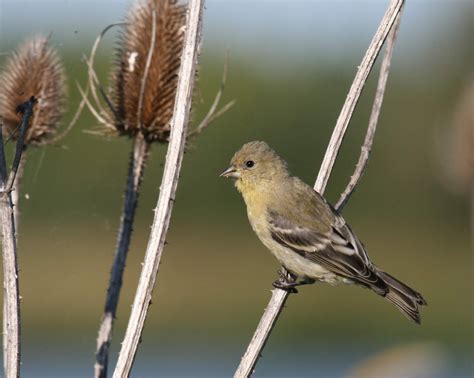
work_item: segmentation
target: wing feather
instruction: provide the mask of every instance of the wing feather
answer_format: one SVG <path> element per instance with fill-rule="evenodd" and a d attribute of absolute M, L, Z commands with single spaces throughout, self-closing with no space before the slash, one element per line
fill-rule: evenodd
<path fill-rule="evenodd" d="M 349 279 L 366 287 L 370 287 L 382 295 L 387 292 L 387 287 L 377 274 L 362 244 L 351 230 L 342 217 L 335 213 L 336 219 L 328 233 L 321 233 L 306 227 L 295 224 L 273 210 L 268 210 L 268 217 L 271 235 L 273 239 L 307 259 L 322 266 L 335 274 Z"/>

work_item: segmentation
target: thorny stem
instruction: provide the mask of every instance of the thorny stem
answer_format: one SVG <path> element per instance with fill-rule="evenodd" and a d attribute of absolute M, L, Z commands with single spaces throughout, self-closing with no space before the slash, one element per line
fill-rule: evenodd
<path fill-rule="evenodd" d="M 21 180 L 23 176 L 26 159 L 26 149 L 25 149 L 20 160 L 15 180 L 13 186 L 11 194 L 12 194 L 12 203 L 14 211 L 15 230 L 18 234 L 19 214 L 19 210 L 20 188 Z"/>
<path fill-rule="evenodd" d="M 204 0 L 189 0 L 185 34 L 175 102 L 171 124 L 171 132 L 159 196 L 152 227 L 138 286 L 126 332 L 113 377 L 118 378 L 128 377 L 132 368 L 149 308 L 170 221 L 184 152 L 196 69 L 200 44 L 202 15 L 204 4 Z"/>
<path fill-rule="evenodd" d="M 346 130 L 367 78 L 372 68 L 386 38 L 389 33 L 395 26 L 395 21 L 400 13 L 405 0 L 392 0 L 370 45 L 358 70 L 335 127 L 324 158 L 317 178 L 314 187 L 317 192 L 323 194 L 340 148 Z M 280 289 L 274 289 L 270 300 L 242 359 L 239 366 L 234 374 L 234 378 L 250 377 L 254 371 L 257 362 L 272 330 L 273 329 L 287 299 L 290 293 Z M 393 33 L 390 38 L 394 38 L 395 34 Z"/>
<path fill-rule="evenodd" d="M 10 193 L 3 193 L 0 199 L 0 216 L 2 237 L 3 269 L 4 280 L 3 284 L 4 290 L 3 315 L 3 347 L 4 369 L 4 376 L 10 378 L 19 377 L 20 365 L 20 307 L 17 258 L 16 253 L 16 240 L 14 218 Z"/>
<path fill-rule="evenodd" d="M 36 102 L 35 98 L 31 96 L 30 100 L 22 104 L 18 109 L 23 114 L 12 168 L 7 179 L 6 163 L 2 132 L 0 134 L 0 212 L 3 267 L 4 287 L 3 316 L 3 354 L 4 374 L 5 378 L 15 378 L 20 376 L 20 359 L 21 355 L 20 346 L 20 336 L 21 332 L 20 323 L 20 304 L 16 241 L 15 224 L 13 208 L 11 196 L 11 191 L 21 159 L 21 157 L 24 147 L 25 136 L 28 128 L 29 121 L 33 114 L 33 107 Z"/>
<path fill-rule="evenodd" d="M 138 202 L 139 191 L 144 169 L 148 156 L 150 144 L 146 141 L 140 132 L 135 139 L 133 149 L 130 158 L 124 202 L 120 224 L 116 249 L 110 277 L 105 306 L 98 334 L 96 354 L 96 361 L 94 367 L 94 376 L 97 378 L 103 378 L 107 377 L 109 350 L 112 338 L 113 326 L 118 305 L 127 255 L 129 249 L 133 227 L 134 217 Z"/>

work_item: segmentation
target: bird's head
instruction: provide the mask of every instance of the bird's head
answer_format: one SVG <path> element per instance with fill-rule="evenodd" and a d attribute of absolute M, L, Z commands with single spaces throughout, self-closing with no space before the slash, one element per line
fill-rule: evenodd
<path fill-rule="evenodd" d="M 288 177 L 288 172 L 286 162 L 277 155 L 265 142 L 259 141 L 254 141 L 243 145 L 241 149 L 234 154 L 229 168 L 222 172 L 220 176 L 230 178 L 236 179 L 236 186 L 240 191 L 244 188 L 255 189 L 258 185 L 278 179 Z"/>

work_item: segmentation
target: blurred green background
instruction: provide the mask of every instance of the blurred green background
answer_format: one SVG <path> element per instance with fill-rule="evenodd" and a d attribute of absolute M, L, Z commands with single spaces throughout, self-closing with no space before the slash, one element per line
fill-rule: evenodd
<path fill-rule="evenodd" d="M 357 68 L 388 3 L 384 1 L 235 1 L 208 1 L 204 21 L 204 41 L 193 112 L 193 125 L 199 122 L 208 110 L 220 82 L 226 47 L 231 51 L 226 100 L 236 99 L 237 105 L 194 141 L 185 156 L 175 207 L 153 301 L 133 376 L 219 377 L 232 375 L 268 301 L 278 265 L 253 234 L 247 222 L 244 204 L 231 182 L 217 177 L 243 142 L 264 139 L 288 161 L 292 172 L 312 185 L 334 125 Z M 404 12 L 383 107 L 368 170 L 343 213 L 366 246 L 374 262 L 423 293 L 430 306 L 422 309 L 422 327 L 410 323 L 393 307 L 370 292 L 353 287 L 318 285 L 303 288 L 298 295 L 291 296 L 260 360 L 255 377 L 344 376 L 369 357 L 388 348 L 416 344 L 435 346 L 438 352 L 433 376 L 472 376 L 473 328 L 471 188 L 457 185 L 452 156 L 461 152 L 452 141 L 457 126 L 473 129 L 474 125 L 459 126 L 459 104 L 473 80 L 473 1 L 461 1 L 409 1 Z M 40 377 L 91 376 L 95 341 L 115 244 L 131 140 L 93 136 L 84 132 L 98 127 L 88 110 L 60 147 L 29 149 L 20 207 L 19 254 L 25 376 Z M 75 82 L 84 83 L 86 68 L 80 57 L 88 52 L 96 35 L 108 24 L 122 20 L 128 1 L 36 1 L 4 0 L 0 2 L 0 57 L 2 65 L 19 42 L 36 32 L 51 33 L 51 41 L 63 55 L 69 82 L 69 110 L 65 125 L 80 102 Z M 155 145 L 145 175 L 119 309 L 113 351 L 116 355 L 125 329 L 140 270 L 159 189 L 166 145 Z M 378 72 L 378 64 L 359 103 L 326 193 L 328 201 L 335 203 L 353 171 L 365 132 Z M 115 37 L 109 34 L 97 58 L 97 71 L 106 82 Z"/>

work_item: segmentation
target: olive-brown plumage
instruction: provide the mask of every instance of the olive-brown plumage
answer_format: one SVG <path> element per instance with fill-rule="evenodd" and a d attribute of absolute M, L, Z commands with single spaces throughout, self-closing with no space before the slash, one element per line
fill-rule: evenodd
<path fill-rule="evenodd" d="M 420 323 L 419 305 L 426 305 L 426 302 L 420 294 L 377 267 L 371 262 L 363 245 L 342 217 L 325 199 L 304 182 L 289 173 L 286 162 L 282 159 L 264 142 L 251 142 L 244 145 L 232 158 L 231 167 L 222 173 L 222 176 L 234 178 L 237 189 L 241 192 L 247 206 L 248 218 L 253 229 L 262 242 L 275 256 L 286 269 L 301 279 L 300 282 L 275 281 L 274 286 L 293 291 L 295 286 L 320 281 L 336 284 L 340 282 L 354 284 L 367 288 L 384 297 L 400 309 L 404 315 Z"/>

